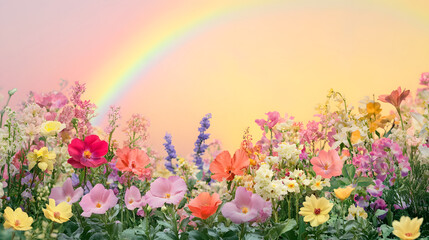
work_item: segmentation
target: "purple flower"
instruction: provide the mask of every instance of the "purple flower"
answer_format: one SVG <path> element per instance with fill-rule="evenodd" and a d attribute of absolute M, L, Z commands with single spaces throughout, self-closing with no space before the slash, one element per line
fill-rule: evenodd
<path fill-rule="evenodd" d="M 74 172 L 71 177 L 73 187 L 75 187 L 79 186 L 80 182 L 79 178 Z"/>
<path fill-rule="evenodd" d="M 170 172 L 174 174 L 174 170 L 171 160 L 176 158 L 177 157 L 175 148 L 174 147 L 172 144 L 172 138 L 171 134 L 167 133 L 166 134 L 164 138 L 166 142 L 166 143 L 163 144 L 168 155 L 165 159 L 166 160 L 165 165 L 165 166 Z"/>
<path fill-rule="evenodd" d="M 70 204 L 76 202 L 82 197 L 83 193 L 83 189 L 80 187 L 75 190 L 73 189 L 72 182 L 71 178 L 67 178 L 62 187 L 56 187 L 52 188 L 51 193 L 48 197 L 54 199 L 56 204 L 58 204 L 62 202 L 66 202 Z"/>
<path fill-rule="evenodd" d="M 206 114 L 200 122 L 200 126 L 201 125 L 198 129 L 199 130 L 199 134 L 197 139 L 194 145 L 195 145 L 194 152 L 195 152 L 194 157 L 194 161 L 196 165 L 202 172 L 203 168 L 202 155 L 203 155 L 205 151 L 208 147 L 209 146 L 203 142 L 209 138 L 210 134 L 205 133 L 210 126 L 210 121 L 208 120 L 212 117 L 210 113 Z"/>
<path fill-rule="evenodd" d="M 237 224 L 248 222 L 260 221 L 261 222 L 265 221 L 267 218 L 271 216 L 271 203 L 266 201 L 258 195 L 248 191 L 243 187 L 238 187 L 236 191 L 235 199 L 232 201 L 227 203 L 223 206 L 221 211 L 223 215 L 228 218 L 233 222 Z"/>
<path fill-rule="evenodd" d="M 367 189 L 367 191 L 371 196 L 376 197 L 381 197 L 384 189 L 387 188 L 380 179 L 375 179 L 377 180 L 374 180 L 375 185 L 370 185 Z"/>
<path fill-rule="evenodd" d="M 357 193 L 354 197 L 354 201 L 356 202 L 357 206 L 364 208 L 365 208 L 369 206 L 369 202 L 368 202 L 370 198 L 369 196 L 363 197 L 365 196 L 359 196 Z"/>
<path fill-rule="evenodd" d="M 158 208 L 162 206 L 166 203 L 168 203 L 176 205 L 180 203 L 184 196 L 187 190 L 187 186 L 184 180 L 177 176 L 171 176 L 167 179 L 162 177 L 157 179 L 151 183 L 150 190 L 146 193 L 145 197 L 147 202 L 151 208 Z"/>
<path fill-rule="evenodd" d="M 383 210 L 387 210 L 387 205 L 385 201 L 382 199 L 380 198 L 378 199 L 374 202 L 370 204 L 370 207 L 375 211 L 379 209 Z M 384 214 L 379 216 L 380 219 L 384 219 L 386 217 L 387 213 L 387 212 Z"/>

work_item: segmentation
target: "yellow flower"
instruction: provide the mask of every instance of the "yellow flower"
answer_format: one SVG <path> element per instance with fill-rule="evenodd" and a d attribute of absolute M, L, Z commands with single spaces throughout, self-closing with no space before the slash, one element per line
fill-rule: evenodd
<path fill-rule="evenodd" d="M 367 219 L 368 215 L 363 208 L 359 206 L 355 206 L 353 203 L 348 209 L 349 215 L 347 218 L 349 220 L 354 219 L 356 217 L 360 217 L 364 219 Z"/>
<path fill-rule="evenodd" d="M 42 136 L 53 136 L 57 134 L 61 131 L 66 127 L 65 124 L 62 123 L 57 121 L 46 121 L 41 125 L 41 129 L 40 131 Z"/>
<path fill-rule="evenodd" d="M 311 195 L 311 197 L 306 196 L 306 200 L 303 204 L 304 206 L 300 208 L 300 210 L 299 214 L 303 216 L 304 216 L 304 220 L 305 222 L 309 222 L 312 227 L 320 226 L 319 225 L 324 223 L 324 222 L 328 221 L 329 217 L 329 213 L 333 207 L 333 203 L 330 203 L 327 199 L 323 197 L 321 198 L 317 198 L 313 195 Z"/>
<path fill-rule="evenodd" d="M 356 144 L 360 142 L 361 141 L 363 137 L 361 135 L 359 130 L 357 130 L 351 133 L 351 135 L 350 140 L 352 144 Z"/>
<path fill-rule="evenodd" d="M 376 102 L 368 102 L 366 106 L 368 114 L 374 114 L 376 115 L 380 113 L 382 109 L 379 107 L 381 106 L 380 103 Z"/>
<path fill-rule="evenodd" d="M 399 222 L 395 220 L 392 224 L 393 228 L 394 228 L 393 233 L 395 235 L 401 239 L 402 240 L 410 240 L 418 238 L 420 234 L 419 230 L 424 218 L 416 218 L 410 219 L 409 217 L 403 216 L 402 215 Z"/>
<path fill-rule="evenodd" d="M 353 187 L 349 186 L 345 187 L 347 188 L 340 188 L 334 189 L 334 192 L 337 198 L 343 201 L 349 197 L 351 193 L 354 189 Z"/>
<path fill-rule="evenodd" d="M 39 150 L 35 149 L 34 151 L 27 154 L 27 157 L 29 161 L 29 170 L 30 170 L 37 164 L 39 168 L 43 171 L 47 169 L 51 171 L 53 170 L 53 165 L 55 162 L 56 154 L 53 152 L 49 152 L 47 147 L 43 147 Z"/>
<path fill-rule="evenodd" d="M 62 202 L 57 205 L 55 204 L 55 200 L 53 199 L 49 199 L 49 204 L 46 204 L 46 209 L 43 209 L 43 210 L 45 217 L 51 220 L 59 223 L 63 223 L 69 221 L 70 217 L 72 217 L 72 212 L 71 205 L 66 202 Z"/>
<path fill-rule="evenodd" d="M 4 212 L 3 216 L 5 220 L 4 224 L 4 228 L 6 229 L 8 228 L 12 228 L 16 230 L 25 231 L 31 229 L 32 229 L 31 224 L 33 223 L 33 219 L 32 217 L 28 217 L 27 213 L 23 212 L 21 208 L 17 208 L 15 211 L 10 208 L 11 207 L 7 207 Z"/>

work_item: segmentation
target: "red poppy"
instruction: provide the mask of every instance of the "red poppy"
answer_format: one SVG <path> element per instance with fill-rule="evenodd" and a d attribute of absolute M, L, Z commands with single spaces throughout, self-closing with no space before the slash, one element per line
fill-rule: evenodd
<path fill-rule="evenodd" d="M 250 162 L 248 156 L 244 150 L 240 149 L 235 152 L 233 159 L 228 151 L 224 151 L 220 153 L 210 165 L 210 171 L 215 174 L 211 176 L 211 178 L 220 182 L 225 179 L 229 181 L 233 180 L 235 175 L 244 175 L 243 169 L 249 166 Z"/>
<path fill-rule="evenodd" d="M 116 154 L 118 158 L 118 161 L 116 162 L 116 166 L 120 171 L 124 172 L 128 171 L 140 176 L 141 175 L 147 171 L 145 168 L 150 162 L 150 160 L 148 156 L 143 150 L 137 149 L 130 149 L 127 147 L 123 147 L 125 148 L 119 149 L 117 150 Z"/>

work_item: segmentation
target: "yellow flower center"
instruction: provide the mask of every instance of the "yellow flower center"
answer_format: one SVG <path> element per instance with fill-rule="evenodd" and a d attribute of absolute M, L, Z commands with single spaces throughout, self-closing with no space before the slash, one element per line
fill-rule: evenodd
<path fill-rule="evenodd" d="M 16 220 L 14 224 L 16 228 L 17 227 L 20 225 L 20 221 L 18 220 Z"/>
<path fill-rule="evenodd" d="M 84 157 L 88 159 L 91 158 L 92 153 L 88 150 L 85 150 L 84 153 Z"/>
<path fill-rule="evenodd" d="M 410 237 L 414 234 L 411 233 L 405 233 L 405 236 Z"/>
<path fill-rule="evenodd" d="M 321 211 L 320 208 L 316 208 L 315 210 L 314 208 L 314 213 L 315 215 L 319 215 Z"/>
<path fill-rule="evenodd" d="M 132 199 L 131 199 L 129 200 L 129 204 L 131 204 L 135 201 Z"/>
<path fill-rule="evenodd" d="M 59 213 L 61 212 L 54 212 L 54 217 L 58 219 L 59 219 L 61 214 Z"/>
<path fill-rule="evenodd" d="M 101 208 L 102 205 L 99 203 L 97 203 L 96 206 L 97 208 Z"/>
<path fill-rule="evenodd" d="M 247 214 L 248 212 L 248 208 L 247 207 L 243 207 L 242 209 L 242 213 Z"/>
<path fill-rule="evenodd" d="M 328 170 L 329 166 L 328 164 L 325 164 L 324 167 L 325 170 Z"/>
<path fill-rule="evenodd" d="M 66 201 L 69 202 L 71 201 L 71 197 L 69 196 L 67 196 Z"/>
<path fill-rule="evenodd" d="M 294 184 L 292 183 L 291 183 L 287 186 L 290 188 L 294 188 Z"/>
<path fill-rule="evenodd" d="M 317 183 L 314 185 L 319 186 L 321 185 L 321 182 L 315 182 Z"/>
<path fill-rule="evenodd" d="M 166 193 L 165 196 L 165 198 L 170 198 L 171 195 L 168 193 Z"/>

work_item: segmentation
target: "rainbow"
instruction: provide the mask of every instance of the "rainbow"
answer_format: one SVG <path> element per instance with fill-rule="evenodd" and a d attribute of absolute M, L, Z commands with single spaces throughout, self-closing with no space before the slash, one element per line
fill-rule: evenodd
<path fill-rule="evenodd" d="M 165 27 L 168 31 L 154 35 L 158 35 L 151 39 L 141 46 L 143 41 L 139 41 L 144 37 L 135 37 L 139 40 L 133 44 L 129 44 L 129 49 L 124 51 L 126 54 L 133 53 L 129 56 L 117 57 L 125 60 L 125 62 L 119 63 L 123 66 L 116 66 L 110 71 L 106 71 L 98 75 L 94 81 L 99 83 L 103 81 L 102 89 L 98 89 L 99 94 L 94 98 L 98 109 L 98 113 L 97 117 L 93 119 L 93 124 L 99 125 L 105 116 L 111 105 L 118 102 L 137 82 L 141 81 L 143 77 L 157 61 L 189 39 L 201 32 L 232 17 L 238 17 L 237 13 L 244 12 L 247 10 L 257 9 L 263 5 L 269 6 L 268 1 L 259 1 L 255 2 L 250 2 L 233 5 L 223 6 L 198 13 L 193 16 L 187 17 L 169 26 Z M 102 69 L 109 69 L 107 66 Z M 271 1 L 270 3 L 276 3 Z"/>
<path fill-rule="evenodd" d="M 233 0 L 228 6 L 224 4 L 194 13 L 190 16 L 185 16 L 181 19 L 175 19 L 159 29 L 154 30 L 154 33 L 149 36 L 139 33 L 141 35 L 134 35 L 131 42 L 126 44 L 127 47 L 119 50 L 120 54 L 113 57 L 105 64 L 89 79 L 89 83 L 94 82 L 98 83 L 94 100 L 98 108 L 98 116 L 93 119 L 93 124 L 100 125 L 111 105 L 119 102 L 128 91 L 144 77 L 159 60 L 188 40 L 204 31 L 213 27 L 234 17 L 241 17 L 250 11 L 255 10 L 260 11 L 264 8 L 268 9 L 273 7 L 278 8 L 280 3 L 283 6 L 290 6 L 293 11 L 298 6 L 302 6 L 309 5 L 313 6 L 316 4 L 323 6 L 323 1 L 306 1 L 241 1 L 235 4 Z M 372 9 L 381 10 L 390 14 L 401 16 L 403 19 L 407 18 L 415 24 L 427 27 L 429 22 L 427 17 L 419 13 L 410 12 L 399 3 L 378 3 L 369 0 L 353 1 L 354 6 L 364 7 L 368 9 Z M 343 1 L 333 0 L 334 4 L 348 4 Z"/>

